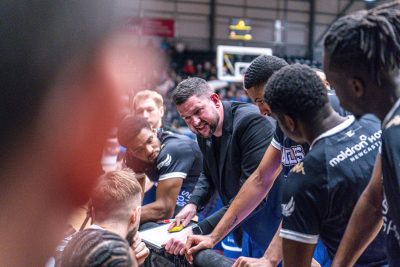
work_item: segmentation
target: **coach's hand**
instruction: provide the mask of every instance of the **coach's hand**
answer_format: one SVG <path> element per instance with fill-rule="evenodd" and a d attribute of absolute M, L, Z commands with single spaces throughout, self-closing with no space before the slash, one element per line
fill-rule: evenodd
<path fill-rule="evenodd" d="M 178 233 L 174 234 L 174 236 L 165 243 L 163 245 L 167 253 L 175 255 L 183 255 L 185 251 L 185 246 L 187 239 L 188 236 L 192 234 L 192 230 L 191 227 L 187 227 L 189 228 L 185 229 Z"/>
<path fill-rule="evenodd" d="M 192 263 L 193 265 L 193 254 L 202 250 L 214 247 L 215 243 L 216 243 L 213 238 L 209 235 L 190 235 L 187 239 L 185 247 L 185 252 L 186 250 L 185 256 L 188 262 Z"/>
<path fill-rule="evenodd" d="M 185 228 L 196 215 L 197 211 L 197 207 L 195 204 L 191 203 L 188 203 L 175 217 L 175 221 L 172 223 L 171 224 L 168 229 L 169 230 L 176 226 L 183 224 L 183 225 Z"/>

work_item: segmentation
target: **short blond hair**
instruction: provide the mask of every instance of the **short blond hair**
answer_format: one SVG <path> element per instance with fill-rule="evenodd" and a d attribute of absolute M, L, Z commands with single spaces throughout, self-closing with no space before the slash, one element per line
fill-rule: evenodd
<path fill-rule="evenodd" d="M 158 107 L 162 107 L 163 105 L 163 98 L 160 94 L 155 91 L 151 90 L 145 90 L 137 92 L 133 98 L 131 103 L 132 111 L 135 111 L 137 103 L 141 100 L 150 98 L 151 99 L 155 102 Z"/>
<path fill-rule="evenodd" d="M 98 184 L 92 194 L 91 203 L 97 216 L 99 214 L 106 216 L 127 205 L 132 205 L 141 206 L 141 201 L 142 189 L 138 181 L 136 180 L 134 172 L 127 170 L 120 170 L 118 171 L 114 171 L 108 172 L 102 175 Z"/>

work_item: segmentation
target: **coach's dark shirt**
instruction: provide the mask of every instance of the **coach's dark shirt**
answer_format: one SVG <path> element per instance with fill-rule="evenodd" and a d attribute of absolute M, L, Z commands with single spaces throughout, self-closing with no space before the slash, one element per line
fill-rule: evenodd
<path fill-rule="evenodd" d="M 192 195 L 190 202 L 195 204 L 200 208 L 207 204 L 212 194 L 216 191 L 219 193 L 224 207 L 202 221 L 199 225 L 205 235 L 210 233 L 221 219 L 243 184 L 247 179 L 256 169 L 261 161 L 270 142 L 273 134 L 273 127 L 267 118 L 263 117 L 255 105 L 244 103 L 223 101 L 224 114 L 223 129 L 222 136 L 218 138 L 213 137 L 205 138 L 198 136 L 197 138 L 199 146 L 203 154 L 204 164 L 203 169 Z M 243 230 L 248 233 L 252 240 L 266 247 L 276 231 L 280 221 L 281 184 L 279 178 L 274 184 L 268 197 L 255 212 L 242 223 Z M 267 228 L 267 223 L 270 224 Z"/>

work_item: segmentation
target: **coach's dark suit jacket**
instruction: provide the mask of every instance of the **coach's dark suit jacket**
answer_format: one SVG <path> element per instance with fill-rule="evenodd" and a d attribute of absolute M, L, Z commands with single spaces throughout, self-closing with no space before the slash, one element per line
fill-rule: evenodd
<path fill-rule="evenodd" d="M 214 147 L 218 145 L 214 137 L 206 138 L 198 137 L 198 143 L 203 155 L 204 167 L 191 197 L 190 202 L 195 204 L 200 208 L 207 204 L 208 200 L 215 190 L 217 190 L 225 206 L 221 209 L 198 224 L 205 234 L 210 233 L 222 217 L 245 181 L 254 171 L 258 166 L 273 136 L 274 127 L 269 120 L 261 115 L 257 107 L 251 104 L 234 102 L 227 102 L 223 101 L 224 112 L 223 131 L 220 141 L 220 145 L 216 156 Z M 267 205 L 272 213 L 276 223 L 276 228 L 279 223 L 280 215 L 280 184 L 275 182 L 275 189 L 271 190 L 273 197 L 269 195 Z M 258 216 L 254 216 L 242 225 L 244 230 L 253 238 L 257 238 L 254 234 L 263 235 L 256 228 L 256 224 L 263 228 L 269 227 L 264 222 L 272 218 L 255 218 L 260 216 Z M 264 206 L 257 210 L 267 208 L 264 202 Z M 254 230 L 259 233 L 250 234 Z M 259 237 L 265 242 L 265 237 Z M 271 237 L 275 234 L 275 228 Z"/>

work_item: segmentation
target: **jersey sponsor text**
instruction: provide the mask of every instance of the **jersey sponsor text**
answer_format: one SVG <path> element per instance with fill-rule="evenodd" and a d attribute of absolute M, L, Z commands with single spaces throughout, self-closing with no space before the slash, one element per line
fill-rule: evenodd
<path fill-rule="evenodd" d="M 348 158 L 353 162 L 358 159 L 362 157 L 372 151 L 380 147 L 381 143 L 381 130 L 380 130 L 369 136 L 363 135 L 359 135 L 360 142 L 351 147 L 346 147 L 346 149 L 340 151 L 340 153 L 329 161 L 330 166 L 333 167 L 337 166 L 340 163 Z"/>

